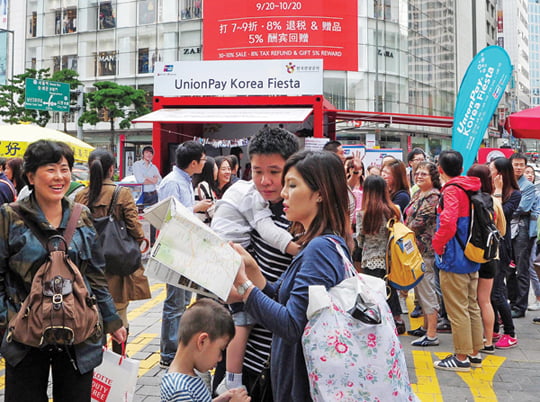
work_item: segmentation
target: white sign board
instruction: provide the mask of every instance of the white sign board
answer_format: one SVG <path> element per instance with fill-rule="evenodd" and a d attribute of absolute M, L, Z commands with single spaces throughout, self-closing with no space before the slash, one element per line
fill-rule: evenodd
<path fill-rule="evenodd" d="M 154 72 L 154 96 L 174 97 L 185 96 L 235 96 L 258 95 L 284 95 L 289 96 L 312 95 L 321 95 L 323 91 L 323 61 L 319 59 L 288 60 L 234 60 L 206 61 L 186 61 L 169 63 L 157 62 Z"/>
<path fill-rule="evenodd" d="M 305 140 L 304 144 L 304 148 L 305 150 L 314 151 L 322 151 L 325 144 L 331 141 L 327 138 L 306 137 Z"/>
<path fill-rule="evenodd" d="M 151 252 L 145 271 L 148 275 L 167 283 L 211 297 L 217 297 L 226 302 L 241 262 L 241 257 L 232 247 L 198 219 L 193 213 L 172 196 L 145 210 L 144 218 L 161 231 Z"/>
<path fill-rule="evenodd" d="M 365 154 L 363 161 L 364 165 L 366 169 L 370 166 L 374 165 L 375 166 L 380 167 L 382 163 L 382 159 L 386 156 L 391 156 L 399 160 L 403 161 L 403 151 L 400 149 L 366 149 Z"/>
<path fill-rule="evenodd" d="M 362 158 L 364 155 L 366 151 L 366 147 L 364 145 L 356 144 L 346 144 L 348 145 L 343 145 L 342 147 L 344 151 L 345 157 L 349 158 L 350 157 L 355 157 Z"/>

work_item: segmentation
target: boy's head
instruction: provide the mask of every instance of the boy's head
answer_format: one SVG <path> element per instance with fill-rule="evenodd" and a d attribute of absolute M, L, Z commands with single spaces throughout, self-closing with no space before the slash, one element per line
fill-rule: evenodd
<path fill-rule="evenodd" d="M 439 156 L 438 163 L 440 169 L 439 171 L 447 176 L 451 178 L 459 176 L 463 170 L 463 159 L 462 155 L 458 151 L 452 150 L 446 150 L 441 152 Z"/>
<path fill-rule="evenodd" d="M 206 371 L 214 367 L 221 359 L 221 354 L 235 334 L 234 322 L 230 313 L 224 306 L 211 299 L 201 299 L 187 309 L 180 320 L 179 339 L 179 345 L 186 347 L 193 347 L 196 352 L 194 357 L 195 367 L 200 371 Z"/>

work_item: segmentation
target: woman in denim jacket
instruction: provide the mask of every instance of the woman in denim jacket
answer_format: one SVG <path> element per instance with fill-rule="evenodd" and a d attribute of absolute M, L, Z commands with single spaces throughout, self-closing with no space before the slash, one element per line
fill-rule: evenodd
<path fill-rule="evenodd" d="M 103 338 L 99 336 L 93 336 L 79 344 L 53 350 L 35 348 L 10 339 L 6 335 L 2 341 L 1 352 L 6 361 L 5 401 L 47 401 L 48 372 L 52 370 L 53 386 L 53 397 L 55 401 L 90 401 L 93 369 L 101 363 Z M 64 143 L 41 140 L 30 145 L 24 155 L 24 169 L 25 179 L 33 190 L 31 195 L 18 203 L 26 219 L 35 223 L 46 238 L 64 232 L 74 204 L 64 196 L 70 185 L 71 171 L 74 161 L 73 151 Z M 40 241 L 8 203 L 0 207 L 0 325 L 6 329 L 10 319 L 16 314 L 29 292 L 34 275 L 48 254 Z M 111 333 L 114 339 L 122 343 L 126 337 L 126 331 L 117 313 L 103 273 L 103 258 L 97 246 L 96 235 L 88 209 L 83 209 L 67 251 L 71 260 L 78 266 L 91 294 L 95 296 L 104 325 L 105 332 Z"/>

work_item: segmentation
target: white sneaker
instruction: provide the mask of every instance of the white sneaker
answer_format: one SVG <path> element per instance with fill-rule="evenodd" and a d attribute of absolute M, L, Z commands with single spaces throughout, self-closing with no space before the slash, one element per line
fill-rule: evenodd
<path fill-rule="evenodd" d="M 539 300 L 535 300 L 535 302 L 528 306 L 528 310 L 531 311 L 536 311 L 540 310 L 540 302 Z"/>

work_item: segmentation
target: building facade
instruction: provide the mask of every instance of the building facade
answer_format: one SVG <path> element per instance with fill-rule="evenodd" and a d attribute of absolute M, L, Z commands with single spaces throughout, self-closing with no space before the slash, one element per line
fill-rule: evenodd
<path fill-rule="evenodd" d="M 324 75 L 324 96 L 339 109 L 448 116 L 453 114 L 456 93 L 466 67 L 476 52 L 495 41 L 495 0 L 476 2 L 461 0 L 352 0 L 357 8 L 358 32 L 357 36 L 358 58 L 358 71 L 325 70 Z M 166 62 L 203 59 L 204 32 L 203 9 L 210 0 L 26 0 L 25 68 L 50 68 L 51 72 L 66 68 L 77 70 L 80 80 L 89 88 L 95 81 L 110 80 L 144 89 L 152 96 L 153 71 L 156 61 Z M 394 147 L 420 146 L 434 153 L 450 144 L 450 130 L 410 126 L 383 127 L 378 124 L 367 124 L 355 129 L 342 125 L 338 135 L 346 141 L 364 142 L 366 133 L 376 133 L 380 145 Z M 133 142 L 148 142 L 150 126 L 138 125 L 127 133 Z M 108 130 L 108 124 L 85 127 L 85 139 L 94 143 L 100 143 L 99 131 Z M 51 124 L 61 128 L 61 117 L 56 113 Z M 70 126 L 75 131 L 74 117 Z M 103 144 L 108 142 L 108 137 L 104 136 Z"/>
<path fill-rule="evenodd" d="M 536 107 L 540 106 L 540 0 L 529 0 L 528 11 L 529 45 L 530 75 L 531 101 L 531 107 Z"/>

